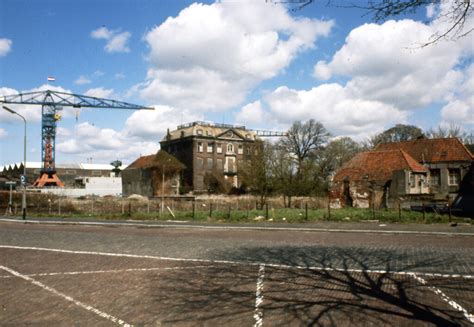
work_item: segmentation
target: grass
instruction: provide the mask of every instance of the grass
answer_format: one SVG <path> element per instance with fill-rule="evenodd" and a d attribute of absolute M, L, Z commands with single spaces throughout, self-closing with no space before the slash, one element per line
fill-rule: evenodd
<path fill-rule="evenodd" d="M 300 222 L 334 221 L 345 222 L 352 222 L 377 221 L 381 223 L 418 223 L 422 224 L 443 223 L 448 223 L 449 219 L 448 215 L 441 215 L 434 213 L 425 213 L 403 210 L 399 214 L 398 210 L 387 209 L 373 211 L 369 209 L 348 208 L 338 209 L 331 209 L 329 213 L 327 209 L 307 209 L 294 209 L 285 208 L 281 209 L 269 209 L 267 218 L 267 210 L 234 210 L 229 212 L 229 210 L 214 210 L 211 215 L 210 210 L 196 210 L 193 217 L 192 211 L 174 211 L 174 218 L 167 210 L 162 214 L 156 211 L 152 212 L 140 211 L 132 212 L 130 216 L 127 212 L 123 213 L 96 213 L 92 214 L 84 213 L 76 213 L 72 214 L 64 213 L 59 217 L 69 218 L 115 220 L 168 220 L 226 222 L 246 222 L 265 221 L 295 223 Z M 37 214 L 30 212 L 28 217 L 44 217 L 59 216 L 57 214 Z M 467 220 L 460 218 L 452 217 L 451 222 L 464 222 Z"/>

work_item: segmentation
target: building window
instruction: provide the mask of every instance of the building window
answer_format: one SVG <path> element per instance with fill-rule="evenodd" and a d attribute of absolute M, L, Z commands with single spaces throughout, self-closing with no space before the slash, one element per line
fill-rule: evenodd
<path fill-rule="evenodd" d="M 208 143 L 207 146 L 207 153 L 212 153 L 213 151 L 213 145 L 212 143 Z"/>
<path fill-rule="evenodd" d="M 222 153 L 222 144 L 221 143 L 217 143 L 216 148 L 217 146 L 217 153 Z"/>
<path fill-rule="evenodd" d="M 411 188 L 415 188 L 416 184 L 415 175 L 412 173 L 410 173 L 409 178 L 410 179 L 409 182 Z"/>
<path fill-rule="evenodd" d="M 92 174 L 94 176 L 101 176 L 101 171 L 93 171 Z"/>
<path fill-rule="evenodd" d="M 76 174 L 76 170 L 66 170 L 66 174 L 71 175 L 72 175 Z"/>
<path fill-rule="evenodd" d="M 223 170 L 223 160 L 221 159 L 217 159 L 217 169 L 219 170 Z"/>
<path fill-rule="evenodd" d="M 238 146 L 238 154 L 243 154 L 243 146 L 244 145 L 240 144 Z"/>
<path fill-rule="evenodd" d="M 211 158 L 207 158 L 207 169 L 212 169 L 213 167 L 213 159 Z"/>
<path fill-rule="evenodd" d="M 231 143 L 230 142 L 227 146 L 227 152 L 233 152 L 233 144 Z"/>
<path fill-rule="evenodd" d="M 212 136 L 212 131 L 206 130 L 206 136 Z"/>
<path fill-rule="evenodd" d="M 449 169 L 449 173 L 448 182 L 449 185 L 459 185 L 461 177 L 460 174 L 460 170 L 458 169 Z"/>
<path fill-rule="evenodd" d="M 198 142 L 197 145 L 197 151 L 199 152 L 203 152 L 203 144 L 202 142 Z"/>
<path fill-rule="evenodd" d="M 199 129 L 197 131 L 197 135 L 202 135 L 203 134 L 203 130 Z"/>
<path fill-rule="evenodd" d="M 438 169 L 434 169 L 430 170 L 430 185 L 433 186 L 439 186 L 440 184 L 440 170 Z"/>
<path fill-rule="evenodd" d="M 203 159 L 201 158 L 197 158 L 197 166 L 198 168 L 202 168 L 203 166 Z"/>

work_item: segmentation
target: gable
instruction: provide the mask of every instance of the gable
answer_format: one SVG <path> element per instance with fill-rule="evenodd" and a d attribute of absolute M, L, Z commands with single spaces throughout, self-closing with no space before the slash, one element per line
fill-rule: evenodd
<path fill-rule="evenodd" d="M 233 129 L 229 129 L 225 131 L 217 135 L 216 134 L 216 138 L 221 139 L 233 140 L 237 140 L 242 141 L 246 139 L 237 131 Z"/>

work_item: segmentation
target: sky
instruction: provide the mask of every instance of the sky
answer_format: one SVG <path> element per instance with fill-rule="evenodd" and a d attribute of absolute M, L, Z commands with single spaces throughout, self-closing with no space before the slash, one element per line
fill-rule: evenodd
<path fill-rule="evenodd" d="M 320 121 L 334 137 L 349 136 L 359 142 L 396 124 L 410 124 L 426 129 L 452 125 L 460 126 L 467 134 L 474 131 L 474 32 L 457 40 L 441 40 L 430 46 L 422 47 L 436 32 L 445 30 L 447 22 L 443 18 L 449 2 L 420 8 L 416 13 L 377 23 L 365 10 L 326 5 L 327 1 L 317 1 L 303 8 L 267 0 L 231 0 L 198 2 L 173 0 L 81 0 L 0 0 L 0 96 L 48 89 L 124 101 L 155 108 L 150 111 L 63 108 L 57 127 L 56 163 L 109 163 L 117 158 L 127 165 L 141 155 L 152 154 L 159 150 L 159 142 L 168 129 L 173 130 L 180 124 L 200 120 L 220 123 L 244 125 L 254 129 L 285 131 L 294 121 L 312 119 Z M 0 166 L 23 161 L 23 122 L 19 117 L 0 109 Z M 27 119 L 27 161 L 41 161 L 41 107 L 28 105 L 8 105 Z M 474 27 L 472 14 L 464 26 L 466 30 Z M 55 78 L 55 82 L 47 82 L 48 75 Z"/>

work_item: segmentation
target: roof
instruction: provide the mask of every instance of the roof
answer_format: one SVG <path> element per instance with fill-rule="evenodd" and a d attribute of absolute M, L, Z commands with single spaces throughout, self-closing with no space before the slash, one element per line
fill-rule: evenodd
<path fill-rule="evenodd" d="M 185 167 L 180 161 L 170 154 L 163 150 L 159 150 L 156 154 L 144 156 L 140 157 L 127 167 L 127 169 L 137 168 L 144 169 L 151 168 L 155 168 L 159 170 L 163 167 L 165 171 L 171 172 L 183 170 Z"/>
<path fill-rule="evenodd" d="M 225 124 L 219 124 L 207 122 L 202 122 L 198 121 L 183 125 L 179 125 L 176 130 L 169 132 L 163 137 L 162 141 L 168 141 L 190 136 L 216 137 L 224 135 L 228 131 L 233 131 L 238 134 L 239 138 L 244 138 L 249 140 L 253 140 L 257 139 L 257 132 L 255 131 L 246 129 L 245 126 L 241 126 Z"/>
<path fill-rule="evenodd" d="M 406 170 L 423 173 L 428 172 L 428 169 L 419 163 L 407 153 L 402 150 L 388 150 L 386 151 L 370 151 L 358 153 L 349 161 L 342 166 L 336 173 L 334 177 L 334 181 L 342 181 L 347 178 L 352 181 L 361 181 L 365 180 L 370 181 L 387 181 L 391 179 L 393 172 L 401 170 Z"/>
<path fill-rule="evenodd" d="M 142 156 L 138 158 L 129 165 L 128 165 L 127 169 L 136 168 L 143 168 L 148 165 L 154 160 L 152 159 L 156 156 L 153 154 L 152 155 Z"/>
<path fill-rule="evenodd" d="M 472 161 L 474 158 L 468 149 L 463 145 L 459 139 L 455 138 L 447 138 L 429 139 L 423 138 L 425 139 L 419 139 L 407 141 L 390 143 L 383 143 L 376 146 L 375 151 L 381 151 L 401 149 L 406 152 L 416 160 L 419 162 L 424 162 L 431 163 L 438 162 L 461 161 Z"/>

